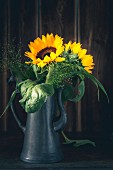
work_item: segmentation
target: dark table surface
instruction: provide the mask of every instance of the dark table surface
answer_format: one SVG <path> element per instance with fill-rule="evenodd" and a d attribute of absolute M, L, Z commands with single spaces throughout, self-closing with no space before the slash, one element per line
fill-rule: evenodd
<path fill-rule="evenodd" d="M 112 141 L 107 138 L 97 138 L 92 140 L 95 140 L 96 147 L 93 146 L 89 144 L 84 145 L 79 147 L 75 147 L 71 145 L 62 145 L 62 148 L 64 156 L 64 160 L 60 162 L 56 163 L 48 164 L 34 164 L 26 163 L 20 160 L 20 155 L 22 147 L 23 139 L 23 135 L 21 134 L 4 134 L 0 136 L 0 169 L 13 169 L 19 170 L 23 169 L 30 170 L 28 169 L 47 170 L 51 170 L 55 169 L 60 170 L 75 170 L 73 169 L 80 170 L 105 170 L 109 170 L 109 169 L 113 170 L 113 145 Z"/>

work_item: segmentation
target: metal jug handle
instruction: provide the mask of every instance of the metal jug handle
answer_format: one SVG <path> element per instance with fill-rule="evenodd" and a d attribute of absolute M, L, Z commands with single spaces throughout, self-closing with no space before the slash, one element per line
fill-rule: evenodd
<path fill-rule="evenodd" d="M 65 125 L 67 122 L 67 114 L 63 105 L 62 100 L 62 93 L 63 89 L 61 88 L 59 88 L 58 91 L 58 102 L 60 113 L 60 119 L 59 117 L 58 121 L 54 122 L 53 125 L 55 131 L 63 130 L 65 126 Z"/>
<path fill-rule="evenodd" d="M 66 122 L 67 124 L 67 115 L 64 107 L 62 101 L 61 97 L 62 93 L 62 89 L 60 89 L 62 88 L 58 89 L 58 102 L 60 113 L 60 118 L 55 122 L 53 122 L 53 127 L 55 131 L 63 130 L 63 127 L 64 129 Z M 23 132 L 24 134 L 25 132 L 25 128 L 26 130 L 25 126 L 23 126 L 16 113 L 14 109 L 13 103 L 12 102 L 10 106 L 14 117 L 18 125 L 21 129 Z"/>
<path fill-rule="evenodd" d="M 14 109 L 13 103 L 12 102 L 10 106 L 14 117 L 18 125 L 21 129 L 23 132 L 24 134 L 25 132 L 25 126 L 23 126 L 16 113 Z M 17 94 L 17 93 L 16 92 L 16 94 Z"/>

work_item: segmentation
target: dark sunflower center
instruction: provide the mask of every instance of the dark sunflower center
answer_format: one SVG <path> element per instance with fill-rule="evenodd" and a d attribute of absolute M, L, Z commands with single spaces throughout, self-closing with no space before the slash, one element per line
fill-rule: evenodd
<path fill-rule="evenodd" d="M 50 56 L 50 53 L 53 52 L 55 53 L 56 52 L 56 48 L 52 47 L 47 47 L 43 49 L 37 54 L 37 58 L 43 59 L 45 56 L 46 55 Z"/>

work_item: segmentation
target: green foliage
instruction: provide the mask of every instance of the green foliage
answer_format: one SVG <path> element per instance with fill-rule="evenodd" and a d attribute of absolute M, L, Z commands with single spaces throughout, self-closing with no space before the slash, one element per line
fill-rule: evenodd
<path fill-rule="evenodd" d="M 43 83 L 37 85 L 36 82 L 32 81 L 28 79 L 29 80 L 26 80 L 20 83 L 18 86 L 20 92 L 22 97 L 23 98 L 19 101 L 21 105 L 25 110 L 28 113 L 32 113 L 38 110 L 40 110 L 40 109 L 42 106 L 46 101 L 48 97 L 48 96 L 52 96 L 54 94 L 54 90 L 52 85 Z"/>
<path fill-rule="evenodd" d="M 48 69 L 48 73 L 46 77 L 46 83 L 52 84 L 55 88 L 63 87 L 66 83 L 66 80 L 69 78 L 75 77 L 74 76 L 77 72 L 77 68 L 74 64 L 64 63 L 58 63 L 56 64 L 51 64 Z"/>
<path fill-rule="evenodd" d="M 75 102 L 76 102 L 80 101 L 84 94 L 85 90 L 85 85 L 83 79 L 81 82 L 76 85 L 76 87 L 74 87 L 71 85 L 69 85 L 65 86 L 62 96 L 64 102 L 65 101 L 69 100 Z"/>
<path fill-rule="evenodd" d="M 44 103 L 45 102 L 46 102 L 48 96 L 52 96 L 54 94 L 54 90 L 57 88 L 61 87 L 63 88 L 63 92 L 62 97 L 63 101 L 65 101 L 69 100 L 75 102 L 76 102 L 80 101 L 83 96 L 85 91 L 85 87 L 84 78 L 86 77 L 91 79 L 96 86 L 98 90 L 98 99 L 99 97 L 99 89 L 100 89 L 106 94 L 107 98 L 108 98 L 107 94 L 103 86 L 94 76 L 90 74 L 81 67 L 79 66 L 78 68 L 76 67 L 72 64 L 62 63 L 64 64 L 58 63 L 60 64 L 53 64 L 49 65 L 49 67 L 44 70 L 40 70 L 36 68 L 36 66 L 31 67 L 35 73 L 35 75 L 37 78 L 35 81 L 28 79 L 19 83 L 18 86 L 19 92 L 21 93 L 22 99 L 19 101 L 21 105 L 25 110 L 28 113 L 32 113 L 40 109 Z M 68 80 L 70 81 L 68 82 L 67 83 L 68 78 L 72 78 Z M 39 82 L 42 81 L 42 83 Z M 48 73 L 47 71 L 48 68 Z"/>
<path fill-rule="evenodd" d="M 7 44 L 3 46 L 0 45 L 0 50 L 1 48 L 0 53 L 0 67 L 1 71 L 2 71 L 6 70 L 10 68 L 10 70 L 13 70 L 14 69 L 16 65 L 18 65 L 22 64 L 21 58 L 21 54 L 22 44 L 20 43 L 17 44 L 19 45 L 14 45 L 16 44 L 15 41 L 16 40 L 13 40 Z"/>
<path fill-rule="evenodd" d="M 77 54 L 73 54 L 72 52 L 68 51 L 69 52 L 64 51 L 61 56 L 65 57 L 65 61 L 61 62 L 53 62 L 49 63 L 45 66 L 42 68 L 34 64 L 30 64 L 28 65 L 24 63 L 25 62 L 21 60 L 21 50 L 22 46 L 20 44 L 17 46 L 13 45 L 16 44 L 13 42 L 9 44 L 8 44 L 7 48 L 4 50 L 7 51 L 6 57 L 3 58 L 3 55 L 0 59 L 1 68 L 3 67 L 9 68 L 12 75 L 16 83 L 16 87 L 19 91 L 22 97 L 20 101 L 19 101 L 21 105 L 25 110 L 27 113 L 31 113 L 36 111 L 39 110 L 46 101 L 48 97 L 53 95 L 55 90 L 59 88 L 63 88 L 62 100 L 65 102 L 65 101 L 69 100 L 75 102 L 77 102 L 81 100 L 84 94 L 85 90 L 85 86 L 84 79 L 87 78 L 91 79 L 91 80 L 96 86 L 98 90 L 98 100 L 99 98 L 99 90 L 101 89 L 107 97 L 109 102 L 109 100 L 108 96 L 103 86 L 94 76 L 90 74 L 86 71 L 81 63 L 81 60 L 79 59 Z M 11 97 L 11 99 L 8 105 L 9 106 L 13 100 L 15 98 Z"/>
<path fill-rule="evenodd" d="M 15 89 L 12 94 L 8 103 L 3 112 L 0 116 L 0 119 L 2 117 L 9 107 L 12 103 L 17 93 L 17 91 Z"/>
<path fill-rule="evenodd" d="M 87 71 L 82 68 L 81 69 L 81 73 L 86 77 L 90 79 L 96 86 L 98 90 L 98 101 L 99 99 L 99 94 L 100 88 L 106 96 L 108 100 L 109 103 L 109 98 L 105 89 L 103 85 L 92 75 L 87 72 Z"/>
<path fill-rule="evenodd" d="M 42 69 L 40 68 L 36 65 L 31 65 L 33 71 L 36 77 L 37 84 L 38 83 L 44 83 L 46 79 L 47 71 L 46 67 Z"/>

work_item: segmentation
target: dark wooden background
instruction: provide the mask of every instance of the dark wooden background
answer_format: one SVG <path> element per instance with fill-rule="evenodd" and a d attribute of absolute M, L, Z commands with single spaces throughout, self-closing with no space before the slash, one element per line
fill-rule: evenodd
<path fill-rule="evenodd" d="M 97 95 L 97 89 L 91 81 L 87 79 L 86 82 L 86 89 L 85 94 L 79 105 L 71 102 L 66 103 L 66 108 L 68 115 L 68 122 L 64 131 L 73 132 L 98 133 L 105 135 L 110 135 L 113 131 L 113 32 L 113 0 L 79 0 L 78 27 L 78 38 L 82 44 L 82 47 L 88 49 L 88 52 L 94 56 L 95 68 L 93 72 L 95 76 L 104 86 L 109 96 L 110 102 L 108 105 L 107 100 L 103 93 L 100 92 L 100 102 L 98 102 Z M 37 36 L 41 36 L 41 34 L 51 33 L 58 34 L 64 38 L 66 42 L 70 40 L 74 41 L 77 37 L 76 36 L 77 27 L 76 29 L 76 5 L 75 7 L 76 0 L 21 0 L 0 0 L 0 43 L 4 46 L 10 41 L 15 38 L 17 45 L 20 40 L 22 42 L 23 46 L 22 52 L 26 51 L 28 48 L 27 44 L 31 41 L 33 41 Z M 11 85 L 7 86 L 7 78 L 9 73 L 6 71 L 0 73 L 0 104 L 0 112 L 2 112 L 6 104 L 13 89 Z M 18 131 L 18 128 L 9 108 L 7 115 L 6 113 L 0 121 L 0 131 Z M 17 110 L 21 118 L 25 118 L 25 114 L 18 104 Z M 6 57 L 5 51 L 3 57 Z"/>

